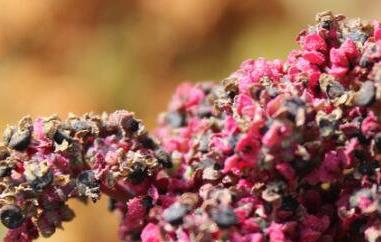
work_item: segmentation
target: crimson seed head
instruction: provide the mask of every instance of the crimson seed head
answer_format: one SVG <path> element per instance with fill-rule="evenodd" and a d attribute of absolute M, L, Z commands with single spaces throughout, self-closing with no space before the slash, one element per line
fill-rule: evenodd
<path fill-rule="evenodd" d="M 19 227 L 23 224 L 25 218 L 24 217 L 20 208 L 20 207 L 13 205 L 6 205 L 2 207 L 0 211 L 0 217 L 2 224 L 6 227 L 10 229 L 15 229 Z"/>
<path fill-rule="evenodd" d="M 323 12 L 317 16 L 317 24 L 301 32 L 297 38 L 300 48 L 291 51 L 286 60 L 267 60 L 262 58 L 244 61 L 239 68 L 221 83 L 184 83 L 177 88 L 166 112 L 161 116 L 154 136 L 144 130 L 144 125 L 129 112 L 121 110 L 113 113 L 100 115 L 88 114 L 78 117 L 74 115 L 63 121 L 56 117 L 40 118 L 33 121 L 27 116 L 17 126 L 10 126 L 4 133 L 5 149 L 0 148 L 1 193 L 4 203 L 11 201 L 20 206 L 8 205 L 3 207 L 1 217 L 4 224 L 12 228 L 6 238 L 6 242 L 29 242 L 36 237 L 36 231 L 48 237 L 64 222 L 71 219 L 74 214 L 63 205 L 71 197 L 98 200 L 101 191 L 112 197 L 111 209 L 122 213 L 120 236 L 123 241 L 132 241 L 140 238 L 142 242 L 183 241 L 210 241 L 261 242 L 296 241 L 300 242 L 333 241 L 378 241 L 381 237 L 380 201 L 381 151 L 381 24 L 376 21 L 345 20 L 344 16 Z"/>

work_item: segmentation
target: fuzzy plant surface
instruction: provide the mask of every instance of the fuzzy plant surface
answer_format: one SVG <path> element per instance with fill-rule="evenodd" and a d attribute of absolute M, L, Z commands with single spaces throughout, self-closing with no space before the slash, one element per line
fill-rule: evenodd
<path fill-rule="evenodd" d="M 122 216 L 118 233 L 122 241 L 160 242 L 165 241 L 197 242 L 218 241 L 245 242 L 381 242 L 381 25 L 378 21 L 346 20 L 344 16 L 325 12 L 317 15 L 315 24 L 302 31 L 296 38 L 300 48 L 291 51 L 286 61 L 261 59 L 244 61 L 238 70 L 219 83 L 182 84 L 177 88 L 166 112 L 160 115 L 157 128 L 150 136 L 142 123 L 129 111 L 119 111 L 109 114 L 87 114 L 80 117 L 71 115 L 64 121 L 55 116 L 33 120 L 29 117 L 23 118 L 18 125 L 6 127 L 0 153 L 0 221 L 9 229 L 4 242 L 29 242 L 41 236 L 49 237 L 65 222 L 73 219 L 74 213 L 66 203 L 69 199 L 97 201 L 102 193 L 110 198 L 110 210 L 118 211 Z"/>

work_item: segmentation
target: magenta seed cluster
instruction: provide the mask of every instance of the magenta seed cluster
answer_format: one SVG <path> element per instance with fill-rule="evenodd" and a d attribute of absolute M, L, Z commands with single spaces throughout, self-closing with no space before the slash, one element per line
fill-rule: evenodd
<path fill-rule="evenodd" d="M 182 84 L 178 87 L 166 112 L 160 115 L 158 126 L 153 135 L 149 135 L 140 121 L 127 111 L 118 111 L 112 114 L 75 116 L 62 120 L 56 117 L 40 118 L 34 121 L 28 117 L 22 119 L 17 126 L 9 126 L 4 133 L 4 144 L 0 148 L 0 221 L 9 229 L 5 242 L 29 242 L 41 235 L 49 238 L 64 222 L 73 219 L 75 213 L 65 204 L 69 198 L 97 201 L 102 193 L 110 197 L 110 210 L 119 212 L 122 216 L 119 232 L 122 241 L 160 242 L 169 241 L 194 242 L 220 241 L 243 242 L 381 242 L 381 25 L 378 21 L 347 20 L 341 15 L 325 12 L 317 15 L 315 24 L 302 31 L 296 38 L 300 48 L 290 52 L 286 61 L 258 59 L 244 61 L 238 70 L 219 83 Z"/>

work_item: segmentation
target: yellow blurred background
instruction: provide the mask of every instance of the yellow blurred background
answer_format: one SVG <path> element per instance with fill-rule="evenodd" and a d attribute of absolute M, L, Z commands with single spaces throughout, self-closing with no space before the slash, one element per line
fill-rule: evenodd
<path fill-rule="evenodd" d="M 55 113 L 64 116 L 69 112 L 80 113 L 91 111 L 111 111 L 117 109 L 127 109 L 136 113 L 151 130 L 154 126 L 157 114 L 164 109 L 177 83 L 187 80 L 197 81 L 218 80 L 235 70 L 241 61 L 248 58 L 264 57 L 269 58 L 285 58 L 289 50 L 296 47 L 294 40 L 297 33 L 305 26 L 313 23 L 315 13 L 325 10 L 332 10 L 336 13 L 342 13 L 350 17 L 360 17 L 370 19 L 381 19 L 381 0 L 302 0 L 128 0 L 124 1 L 82 0 L 0 0 L 0 124 L 2 128 L 8 123 L 14 123 L 26 114 L 37 116 Z M 117 241 L 117 215 L 108 213 L 106 198 L 96 204 L 87 207 L 75 201 L 70 203 L 75 209 L 77 217 L 73 222 L 64 225 L 64 231 L 59 231 L 48 241 L 59 242 L 108 242 Z"/>

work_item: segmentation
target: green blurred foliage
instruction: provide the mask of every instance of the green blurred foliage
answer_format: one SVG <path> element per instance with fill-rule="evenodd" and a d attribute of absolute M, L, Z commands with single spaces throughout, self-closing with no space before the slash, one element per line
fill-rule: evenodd
<path fill-rule="evenodd" d="M 25 113 L 35 116 L 56 113 L 64 117 L 68 112 L 80 113 L 91 111 L 97 112 L 124 109 L 135 111 L 151 130 L 154 126 L 158 113 L 164 109 L 177 84 L 182 81 L 220 80 L 234 70 L 244 59 L 261 57 L 285 59 L 289 50 L 296 47 L 294 39 L 297 33 L 309 23 L 313 23 L 315 13 L 329 9 L 350 17 L 375 18 L 380 19 L 381 2 L 377 0 L 320 0 L 269 0 L 265 1 L 223 0 L 117 0 L 113 1 L 91 0 L 41 0 L 37 1 L 23 0 L 0 0 L 0 125 L 17 122 Z M 117 241 L 117 216 L 106 212 L 106 199 L 88 208 L 75 201 L 71 202 L 78 215 L 74 222 L 64 225 L 65 230 L 55 234 L 49 241 L 91 242 Z"/>

